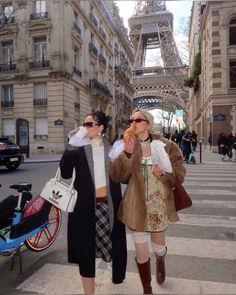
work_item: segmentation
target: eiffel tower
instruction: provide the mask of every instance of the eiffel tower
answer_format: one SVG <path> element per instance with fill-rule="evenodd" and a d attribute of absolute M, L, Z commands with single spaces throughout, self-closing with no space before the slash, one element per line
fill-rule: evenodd
<path fill-rule="evenodd" d="M 133 47 L 135 59 L 133 67 L 133 81 L 134 91 L 133 102 L 135 107 L 141 107 L 151 109 L 157 108 L 171 112 L 175 112 L 176 108 L 184 110 L 185 114 L 188 112 L 187 107 L 188 90 L 184 86 L 184 79 L 187 78 L 187 67 L 183 65 L 173 35 L 173 14 L 166 10 L 166 5 L 165 1 L 155 0 L 142 1 L 135 1 L 135 11 L 133 16 L 128 20 L 130 29 L 129 35 Z M 153 53 L 154 60 L 155 64 L 150 66 L 147 61 L 148 51 Z"/>

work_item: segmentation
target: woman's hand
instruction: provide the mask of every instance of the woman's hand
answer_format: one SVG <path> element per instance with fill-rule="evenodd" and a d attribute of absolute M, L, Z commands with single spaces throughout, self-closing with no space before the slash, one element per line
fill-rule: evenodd
<path fill-rule="evenodd" d="M 165 171 L 161 166 L 156 164 L 157 165 L 153 165 L 152 169 L 152 173 L 153 172 L 155 176 L 160 177 L 165 175 Z"/>
<path fill-rule="evenodd" d="M 132 154 L 134 150 L 135 143 L 135 139 L 134 136 L 127 136 L 125 140 L 124 141 L 125 152 L 130 153 L 128 154 Z"/>

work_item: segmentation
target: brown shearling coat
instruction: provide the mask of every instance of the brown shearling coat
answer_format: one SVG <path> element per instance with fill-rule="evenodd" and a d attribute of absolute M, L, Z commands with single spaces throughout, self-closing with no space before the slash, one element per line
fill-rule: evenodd
<path fill-rule="evenodd" d="M 132 229 L 139 231 L 144 231 L 146 228 L 147 211 L 145 199 L 145 187 L 142 172 L 141 162 L 142 160 L 142 156 L 141 145 L 136 137 L 137 142 L 135 146 L 134 152 L 130 155 L 124 152 L 121 153 L 117 159 L 110 163 L 109 172 L 111 177 L 114 182 L 128 182 L 128 185 L 118 211 L 118 219 Z M 166 202 L 168 221 L 175 222 L 179 220 L 178 214 L 175 209 L 173 195 L 172 191 L 176 182 L 183 182 L 186 170 L 183 164 L 183 156 L 177 145 L 173 142 L 166 139 L 159 134 L 152 133 L 151 136 L 152 140 L 161 140 L 166 144 L 165 149 L 169 156 L 172 167 L 172 173 L 165 173 L 165 175 L 159 178 L 165 185 L 166 189 Z"/>

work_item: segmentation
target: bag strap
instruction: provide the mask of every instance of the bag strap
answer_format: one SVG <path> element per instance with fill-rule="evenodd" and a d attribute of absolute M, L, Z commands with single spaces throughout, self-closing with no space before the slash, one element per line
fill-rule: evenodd
<path fill-rule="evenodd" d="M 61 170 L 59 166 L 58 168 L 55 175 L 54 179 L 56 180 L 60 180 L 61 178 Z M 75 168 L 73 168 L 73 172 L 71 180 L 69 187 L 71 189 L 73 186 L 75 178 Z"/>

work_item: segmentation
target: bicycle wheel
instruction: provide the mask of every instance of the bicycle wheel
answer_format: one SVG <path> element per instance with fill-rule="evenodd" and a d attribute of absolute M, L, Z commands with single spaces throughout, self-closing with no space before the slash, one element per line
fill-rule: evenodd
<path fill-rule="evenodd" d="M 50 247 L 55 240 L 59 232 L 61 225 L 61 212 L 59 209 L 52 205 L 51 209 L 49 213 L 49 217 L 48 219 L 49 223 L 47 227 L 46 227 L 36 234 L 25 241 L 25 246 L 29 249 L 37 252 L 42 251 Z"/>

